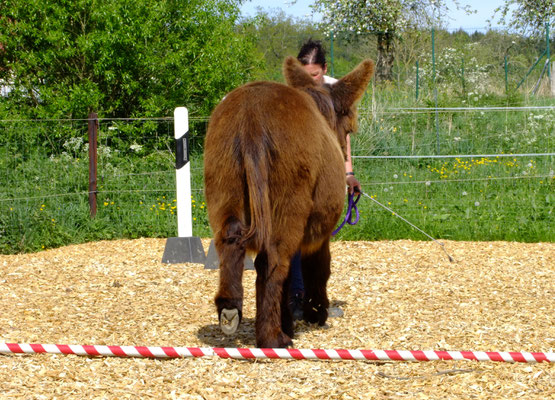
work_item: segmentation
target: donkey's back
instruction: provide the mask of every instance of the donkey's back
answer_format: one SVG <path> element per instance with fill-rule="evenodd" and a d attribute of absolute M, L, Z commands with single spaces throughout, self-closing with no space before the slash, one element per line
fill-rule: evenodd
<path fill-rule="evenodd" d="M 212 115 L 205 143 L 205 188 L 210 222 L 215 234 L 224 227 L 230 218 L 235 220 L 236 234 L 240 232 L 244 245 L 252 251 L 271 250 L 271 241 L 285 242 L 281 246 L 292 247 L 294 254 L 303 238 L 307 220 L 312 213 L 328 213 L 332 208 L 341 211 L 344 194 L 343 156 L 335 135 L 310 96 L 296 89 L 275 82 L 254 82 L 241 87 L 227 95 Z M 332 229 L 336 219 L 331 215 L 326 218 L 316 218 L 313 223 L 319 222 L 323 225 L 310 230 L 305 242 L 312 242 Z"/>

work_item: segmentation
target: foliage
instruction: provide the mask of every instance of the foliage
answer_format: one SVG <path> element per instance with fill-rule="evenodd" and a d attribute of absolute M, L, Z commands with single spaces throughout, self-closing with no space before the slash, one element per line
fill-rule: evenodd
<path fill-rule="evenodd" d="M 315 10 L 322 12 L 323 16 L 323 27 L 328 30 L 351 33 L 353 39 L 361 39 L 361 34 L 370 33 L 376 35 L 378 52 L 376 67 L 376 81 L 393 81 L 393 76 L 392 70 L 395 52 L 395 39 L 401 32 L 417 25 L 428 26 L 437 18 L 439 20 L 441 11 L 446 9 L 445 1 L 441 0 L 358 0 L 342 0 L 338 1 L 326 0 L 316 0 L 314 7 Z"/>
<path fill-rule="evenodd" d="M 264 62 L 256 72 L 255 78 L 260 79 L 268 79 L 278 81 L 283 81 L 281 70 L 283 61 L 288 56 L 296 56 L 303 42 L 311 37 L 315 39 L 323 38 L 324 34 L 320 30 L 307 20 L 293 18 L 287 15 L 281 10 L 274 13 L 269 12 L 259 9 L 256 16 L 254 18 L 242 21 L 241 28 L 244 33 L 248 35 L 256 38 L 256 51 L 264 58 Z"/>
<path fill-rule="evenodd" d="M 11 84 L 12 89 L 0 110 L 20 113 L 24 109 L 27 116 L 41 118 L 85 118 L 90 111 L 97 111 L 101 117 L 168 116 L 174 107 L 186 104 L 194 114 L 206 115 L 228 90 L 250 79 L 253 65 L 258 65 L 252 51 L 254 44 L 249 36 L 241 34 L 236 29 L 239 12 L 237 0 L 195 0 L 191 1 L 165 0 L 124 2 L 117 0 L 74 0 L 61 2 L 53 0 L 0 0 L 2 15 L 0 19 L 0 42 L 4 46 L 0 53 L 0 79 Z"/>
<path fill-rule="evenodd" d="M 336 31 L 347 31 L 357 34 L 370 32 L 377 33 L 397 32 L 407 25 L 408 21 L 403 15 L 402 8 L 403 4 L 402 0 L 372 1 L 342 0 L 343 1 L 317 0 L 315 3 L 315 10 L 322 12 L 325 26 L 330 29 Z"/>
<path fill-rule="evenodd" d="M 505 0 L 504 5 L 495 9 L 495 13 L 500 13 L 499 23 L 524 34 L 531 34 L 541 36 L 545 31 L 545 23 L 550 23 L 553 27 L 555 24 L 555 3 L 551 0 Z"/>
<path fill-rule="evenodd" d="M 45 51 L 24 53 L 31 59 L 14 61 L 22 71 L 40 68 L 56 46 L 65 49 L 58 70 L 51 66 L 36 79 L 29 74 L 30 87 L 21 82 L 8 99 L 0 99 L 0 253 L 26 252 L 93 240 L 142 237 L 176 236 L 173 128 L 171 119 L 121 120 L 113 116 L 168 116 L 173 105 L 187 105 L 193 114 L 190 120 L 194 235 L 210 237 L 202 189 L 202 139 L 210 104 L 218 101 L 228 89 L 249 78 L 281 80 L 281 65 L 284 55 L 295 55 L 301 43 L 309 37 L 321 39 L 329 52 L 331 44 L 324 31 L 306 21 L 265 13 L 234 26 L 215 27 L 196 10 L 191 11 L 195 18 L 222 36 L 204 35 L 184 20 L 177 25 L 194 33 L 167 47 L 158 47 L 172 35 L 162 31 L 151 35 L 148 46 L 142 42 L 146 28 L 126 21 L 108 31 L 125 35 L 125 24 L 133 25 L 132 39 L 113 38 L 92 30 L 85 39 L 99 47 L 106 40 L 106 49 L 96 49 L 102 67 L 94 67 L 108 91 L 97 91 L 104 96 L 113 96 L 114 104 L 102 102 L 99 143 L 98 215 L 92 220 L 88 214 L 87 121 L 23 120 L 27 117 L 84 116 L 99 86 L 93 86 L 92 96 L 73 101 L 73 91 L 63 98 L 63 88 L 86 89 L 77 78 L 61 77 L 57 92 L 45 87 L 56 79 L 46 79 L 46 72 L 77 71 L 72 51 L 85 48 L 76 42 L 74 50 L 43 38 L 39 32 L 24 37 L 41 45 Z M 354 159 L 355 169 L 365 191 L 435 237 L 465 240 L 555 241 L 554 157 L 482 157 L 474 159 Z M 551 106 L 552 98 L 530 97 L 524 85 L 514 89 L 544 47 L 543 40 L 494 30 L 472 33 L 437 29 L 435 39 L 439 107 Z M 359 109 L 360 130 L 352 139 L 354 155 L 424 155 L 436 152 L 436 113 L 398 110 L 434 105 L 431 82 L 431 31 L 406 28 L 398 37 L 392 83 L 370 87 Z M 442 111 L 438 115 L 441 154 L 552 153 L 555 118 L 552 111 L 469 111 Z M 366 199 L 360 199 L 361 223 L 343 229 L 338 239 L 425 239 L 418 231 Z M 347 34 L 335 33 L 333 65 L 336 76 L 342 76 L 365 57 L 376 59 L 376 37 L 370 33 L 360 33 L 365 40 L 351 40 Z M 155 94 L 124 115 L 126 106 L 135 100 L 122 87 L 117 95 L 115 86 L 138 78 L 134 69 L 123 72 L 127 65 L 160 73 L 159 78 L 138 81 Z M 134 10 L 138 3 L 124 5 L 104 1 L 106 11 L 122 7 Z M 179 82 L 195 70 L 204 73 L 184 86 Z M 415 62 L 419 60 L 419 97 L 415 99 Z M 33 84 L 41 84 L 36 105 L 32 103 Z M 504 81 L 504 56 L 508 61 L 508 89 Z M 239 52 L 217 47 L 236 43 Z M 7 32 L 16 32 L 13 25 L 9 31 L 0 28 L 1 44 Z M 23 36 L 5 41 L 12 46 L 19 43 Z M 2 11 L 15 2 L 0 0 Z M 539 70 L 530 75 L 532 85 L 538 78 Z M 12 51 L 0 53 L 3 64 Z M 160 10 L 169 4 L 148 3 Z M 185 58 L 194 53 L 203 63 Z M 55 3 L 47 1 L 40 4 L 56 9 Z M 42 11 L 36 11 L 36 19 L 46 18 Z M 133 51 L 125 49 L 124 43 L 133 43 Z M 37 9 L 37 1 L 26 2 Z M 16 27 L 25 33 L 30 27 Z M 21 41 L 21 49 L 31 44 Z M 1 67 L 4 80 L 9 75 Z M 85 68 L 87 76 L 97 77 Z M 111 16 L 117 22 L 122 16 Z"/>
<path fill-rule="evenodd" d="M 555 241 L 554 221 L 555 209 L 554 157 L 513 157 L 508 154 L 553 152 L 552 134 L 555 128 L 555 116 L 551 110 L 491 110 L 443 111 L 438 115 L 441 155 L 500 154 L 496 156 L 465 157 L 444 159 L 354 159 L 354 168 L 365 192 L 438 239 L 468 240 Z M 37 147 L 24 154 L 15 154 L 0 145 L 0 253 L 28 252 L 74 243 L 105 239 L 148 237 L 170 237 L 176 235 L 175 176 L 172 154 L 168 149 L 146 152 L 139 147 L 150 139 L 148 134 L 127 144 L 114 133 L 111 141 L 102 141 L 99 150 L 98 210 L 96 218 L 89 218 L 87 145 L 79 138 L 65 140 L 62 152 L 53 154 Z M 436 147 L 435 112 L 402 112 L 401 107 L 414 107 L 415 101 L 397 89 L 384 86 L 362 100 L 359 113 L 360 129 L 352 138 L 353 156 L 370 155 L 386 156 L 434 154 Z M 366 198 L 359 201 L 361 220 L 358 225 L 345 227 L 336 238 L 343 240 L 426 239 L 422 234 Z M 202 157 L 200 151 L 191 155 L 191 173 L 193 232 L 196 236 L 211 237 L 203 196 Z M 510 102 L 505 96 L 469 92 L 465 97 L 440 95 L 439 107 L 485 106 Z M 543 101 L 518 98 L 513 105 L 545 106 Z M 30 122 L 25 126 L 16 123 L 15 129 L 23 131 L 42 122 Z M 157 121 L 159 125 L 172 126 L 168 121 Z M 198 130 L 193 120 L 192 132 Z M 52 124 L 42 129 L 55 129 Z"/>

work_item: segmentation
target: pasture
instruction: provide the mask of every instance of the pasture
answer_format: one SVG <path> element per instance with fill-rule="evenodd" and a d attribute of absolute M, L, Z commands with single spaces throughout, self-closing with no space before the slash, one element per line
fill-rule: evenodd
<path fill-rule="evenodd" d="M 364 157 L 435 155 L 434 109 L 411 113 L 378 109 L 374 115 L 369 107 L 360 109 L 360 132 L 353 136 L 354 169 L 365 191 L 435 237 L 449 240 L 488 241 L 555 242 L 555 217 L 555 159 L 554 155 L 508 156 L 515 154 L 552 154 L 554 147 L 555 114 L 553 108 L 543 109 L 541 104 L 528 104 L 537 109 L 452 111 L 439 114 L 441 152 L 452 158 L 369 159 Z M 176 232 L 174 155 L 172 151 L 173 120 L 105 121 L 100 122 L 99 151 L 98 213 L 94 220 L 89 217 L 87 195 L 88 167 L 87 142 L 81 138 L 68 139 L 61 144 L 61 149 L 43 146 L 29 138 L 42 136 L 54 140 L 57 134 L 73 128 L 86 128 L 86 121 L 68 123 L 63 121 L 0 122 L 0 128 L 7 128 L 0 146 L 0 254 L 36 251 L 66 245 L 107 239 L 174 236 Z M 362 219 L 357 227 L 342 231 L 337 238 L 344 240 L 424 239 L 421 234 L 364 198 L 359 204 Z M 191 158 L 194 234 L 201 237 L 211 237 L 207 219 L 204 194 L 202 149 L 206 118 L 191 119 Z M 27 132 L 28 143 L 17 132 Z M 395 103 L 397 107 L 409 104 Z"/>
<path fill-rule="evenodd" d="M 332 243 L 332 273 L 329 284 L 330 302 L 344 311 L 344 317 L 328 319 L 328 327 L 320 328 L 301 323 L 295 328 L 294 348 L 509 351 L 553 352 L 555 337 L 553 310 L 555 294 L 555 243 L 529 243 L 445 241 L 445 246 L 455 261 L 451 264 L 434 242 L 400 241 L 337 241 Z M 165 244 L 163 238 L 95 242 L 52 249 L 32 254 L 0 255 L 0 308 L 0 342 L 217 347 L 254 347 L 254 271 L 246 271 L 244 320 L 235 336 L 224 337 L 219 330 L 213 299 L 217 288 L 217 272 L 196 264 L 165 265 L 160 262 Z M 1 398 L 95 398 L 110 399 L 135 398 L 192 399 L 247 398 L 286 399 L 304 398 L 327 399 L 388 398 L 427 399 L 554 398 L 554 364 L 517 364 L 467 361 L 409 362 L 319 361 L 192 359 L 155 360 L 44 355 L 0 355 Z M 207 251 L 209 239 L 202 241 Z"/>

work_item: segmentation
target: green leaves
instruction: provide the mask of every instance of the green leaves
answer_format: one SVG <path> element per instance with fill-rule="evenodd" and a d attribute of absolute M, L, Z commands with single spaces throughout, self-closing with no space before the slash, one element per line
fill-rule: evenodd
<path fill-rule="evenodd" d="M 84 118 L 93 110 L 103 117 L 159 116 L 170 115 L 175 106 L 187 106 L 192 114 L 207 115 L 213 107 L 227 92 L 250 78 L 250 67 L 254 62 L 253 43 L 244 35 L 238 34 L 236 24 L 239 13 L 238 1 L 224 0 L 199 0 L 187 2 L 168 0 L 122 2 L 114 0 L 76 0 L 63 2 L 52 0 L 7 0 L 3 4 L 0 22 L 0 42 L 5 48 L 0 54 L 0 79 L 13 83 L 15 89 L 7 100 L 14 108 L 25 109 L 28 116 L 43 118 L 59 117 Z"/>
<path fill-rule="evenodd" d="M 495 12 L 500 14 L 499 21 L 501 24 L 508 25 L 508 27 L 524 34 L 530 34 L 540 36 L 545 35 L 545 23 L 550 23 L 552 27 L 555 23 L 555 3 L 551 0 L 505 0 L 503 6 L 497 8 Z"/>

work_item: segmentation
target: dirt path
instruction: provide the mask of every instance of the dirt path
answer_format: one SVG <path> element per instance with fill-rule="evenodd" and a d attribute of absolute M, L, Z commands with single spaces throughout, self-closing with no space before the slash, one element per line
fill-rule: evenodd
<path fill-rule="evenodd" d="M 330 301 L 343 309 L 345 316 L 329 320 L 327 329 L 298 324 L 295 339 L 295 348 L 508 351 L 555 351 L 555 243 L 528 244 L 497 242 L 446 242 L 446 248 L 456 261 L 451 264 L 438 246 L 430 242 L 395 241 L 391 242 L 337 242 L 332 245 L 333 268 L 329 286 Z M 551 364 L 517 364 L 463 361 L 416 363 L 406 362 L 306 361 L 268 360 L 248 361 L 203 358 L 168 360 L 100 358 L 47 355 L 0 355 L 0 398 L 93 398 L 220 399 L 224 398 L 307 399 L 428 399 L 555 399 L 555 366 Z M 216 290 L 217 272 L 196 264 L 162 265 L 161 260 L 166 240 L 144 239 L 91 243 L 24 255 L 0 256 L 0 342 L 217 347 L 254 347 L 254 271 L 245 271 L 245 318 L 236 337 L 223 337 L 217 326 L 217 317 L 212 301 Z"/>

